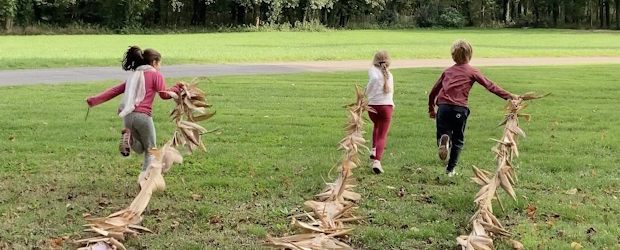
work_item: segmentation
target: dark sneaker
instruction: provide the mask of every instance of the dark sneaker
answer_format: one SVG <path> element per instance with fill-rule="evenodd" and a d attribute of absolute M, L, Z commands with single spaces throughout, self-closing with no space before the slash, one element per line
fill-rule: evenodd
<path fill-rule="evenodd" d="M 127 157 L 130 155 L 130 149 L 131 133 L 129 129 L 128 128 L 124 128 L 122 131 L 121 138 L 119 146 L 119 150 L 122 156 Z"/>
<path fill-rule="evenodd" d="M 444 134 L 440 137 L 439 147 L 438 150 L 438 154 L 439 158 L 443 161 L 446 161 L 447 159 L 448 154 L 450 145 L 450 139 L 448 135 Z"/>

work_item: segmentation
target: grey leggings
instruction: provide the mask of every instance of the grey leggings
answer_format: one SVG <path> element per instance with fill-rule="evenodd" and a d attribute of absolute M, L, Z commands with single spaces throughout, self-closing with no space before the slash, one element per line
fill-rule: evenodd
<path fill-rule="evenodd" d="M 145 171 L 151 161 L 153 157 L 148 153 L 148 149 L 156 147 L 156 134 L 154 125 L 152 117 L 146 114 L 137 112 L 132 112 L 123 118 L 124 127 L 129 128 L 131 132 L 132 142 L 131 149 L 132 147 L 133 151 L 139 154 L 144 154 L 144 159 L 142 169 L 142 171 Z"/>

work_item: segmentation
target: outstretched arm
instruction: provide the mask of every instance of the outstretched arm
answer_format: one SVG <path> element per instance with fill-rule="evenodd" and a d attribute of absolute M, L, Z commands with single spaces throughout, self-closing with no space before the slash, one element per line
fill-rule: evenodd
<path fill-rule="evenodd" d="M 86 100 L 87 104 L 91 107 L 98 105 L 107 101 L 123 93 L 124 93 L 125 87 L 125 82 L 122 83 L 111 88 L 97 95 L 89 97 Z"/>
<path fill-rule="evenodd" d="M 168 89 L 166 89 L 165 81 L 163 77 L 164 76 L 158 75 L 156 79 L 155 87 L 157 92 L 159 93 L 160 98 L 165 99 L 170 99 L 171 97 L 166 91 L 177 93 L 181 90 L 181 85 L 180 83 L 175 85 Z"/>
<path fill-rule="evenodd" d="M 435 101 L 443 85 L 442 84 L 444 77 L 444 73 L 442 73 L 440 77 L 436 82 L 431 91 L 429 95 L 428 108 L 429 116 L 434 119 L 436 115 L 435 110 Z"/>
<path fill-rule="evenodd" d="M 494 83 L 479 72 L 479 71 L 475 70 L 474 73 L 474 77 L 477 82 L 483 86 L 488 90 L 498 96 L 506 100 L 510 99 L 514 99 L 518 98 L 517 96 L 503 89 Z"/>

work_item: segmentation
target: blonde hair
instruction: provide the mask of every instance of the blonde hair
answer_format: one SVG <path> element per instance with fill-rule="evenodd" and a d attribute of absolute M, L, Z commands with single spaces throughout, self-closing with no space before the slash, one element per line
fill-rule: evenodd
<path fill-rule="evenodd" d="M 457 64 L 464 64 L 468 63 L 471 59 L 473 53 L 473 49 L 471 44 L 468 41 L 459 39 L 454 42 L 451 48 L 451 52 L 452 58 Z"/>
<path fill-rule="evenodd" d="M 385 94 L 390 93 L 390 88 L 388 82 L 390 76 L 389 73 L 389 67 L 391 63 L 391 59 L 387 51 L 383 50 L 384 51 L 378 51 L 375 55 L 373 61 L 373 65 L 381 70 L 382 73 L 384 77 L 384 85 L 383 90 Z"/>

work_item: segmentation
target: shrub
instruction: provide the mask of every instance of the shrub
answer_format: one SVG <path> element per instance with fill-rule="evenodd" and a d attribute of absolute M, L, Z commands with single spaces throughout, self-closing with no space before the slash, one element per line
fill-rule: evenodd
<path fill-rule="evenodd" d="M 442 10 L 442 14 L 439 17 L 438 24 L 443 27 L 463 27 L 465 18 L 464 17 L 458 10 L 452 7 L 447 7 Z"/>

